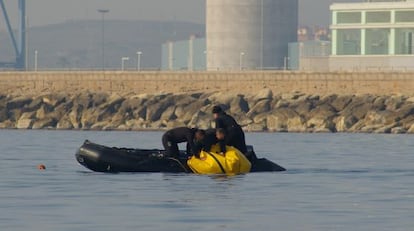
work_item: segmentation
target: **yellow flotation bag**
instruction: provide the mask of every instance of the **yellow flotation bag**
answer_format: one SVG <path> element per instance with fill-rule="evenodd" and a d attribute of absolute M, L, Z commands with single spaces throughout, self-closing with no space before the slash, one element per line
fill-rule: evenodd
<path fill-rule="evenodd" d="M 226 174 L 230 175 L 246 173 L 250 172 L 251 164 L 247 158 L 237 149 L 230 146 L 226 146 L 226 152 L 224 155 L 219 153 L 220 148 L 219 145 L 213 145 L 210 152 L 201 151 L 200 158 L 193 156 L 187 161 L 188 166 L 192 169 L 194 173 L 201 174 Z"/>

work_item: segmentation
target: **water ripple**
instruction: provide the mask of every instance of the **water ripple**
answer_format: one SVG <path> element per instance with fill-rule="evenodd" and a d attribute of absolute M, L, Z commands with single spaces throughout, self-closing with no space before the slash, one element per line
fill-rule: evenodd
<path fill-rule="evenodd" d="M 240 231 L 261 230 L 354 230 L 358 231 L 385 230 L 411 230 L 414 225 L 412 210 L 414 206 L 414 185 L 412 181 L 414 174 L 412 148 L 412 136 L 396 136 L 355 134 L 286 134 L 246 133 L 248 142 L 254 144 L 258 155 L 275 161 L 289 170 L 282 173 L 254 173 L 232 177 L 222 176 L 202 176 L 187 174 L 133 173 L 108 174 L 91 172 L 76 162 L 73 154 L 85 138 L 113 146 L 134 147 L 138 145 L 144 148 L 159 148 L 162 133 L 112 132 L 20 131 L 0 130 L 0 140 L 4 141 L 2 146 L 0 176 L 0 230 L 14 231 L 27 230 L 35 231 L 56 230 L 85 231 L 140 230 L 167 230 L 171 231 L 194 230 L 236 230 Z M 40 171 L 35 167 L 40 163 L 46 166 L 46 171 Z"/>

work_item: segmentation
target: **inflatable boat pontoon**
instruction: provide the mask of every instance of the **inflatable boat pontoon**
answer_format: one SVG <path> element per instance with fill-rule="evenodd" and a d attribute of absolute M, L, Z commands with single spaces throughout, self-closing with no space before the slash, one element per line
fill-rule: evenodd
<path fill-rule="evenodd" d="M 94 143 L 86 140 L 78 150 L 75 156 L 77 160 L 80 164 L 93 171 L 100 172 L 118 173 L 119 172 L 148 172 L 185 173 L 195 173 L 188 165 L 187 163 L 189 156 L 182 151 L 179 156 L 179 158 L 173 158 L 165 156 L 165 151 L 157 149 L 137 149 L 110 147 Z M 247 156 L 253 157 L 255 158 L 250 158 L 251 166 L 250 172 L 272 172 L 285 171 L 286 169 L 273 162 L 263 158 L 256 158 L 254 151 L 252 146 L 248 146 L 248 151 Z"/>

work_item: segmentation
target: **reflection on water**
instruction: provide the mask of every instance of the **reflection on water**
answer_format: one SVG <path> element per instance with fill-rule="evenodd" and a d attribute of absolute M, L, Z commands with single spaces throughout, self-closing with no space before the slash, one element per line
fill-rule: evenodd
<path fill-rule="evenodd" d="M 256 153 L 286 167 L 288 171 L 280 173 L 256 173 L 234 176 L 219 175 L 203 176 L 187 174 L 137 173 L 105 174 L 92 172 L 79 165 L 74 158 L 75 151 L 86 139 L 111 146 L 126 147 L 160 148 L 161 132 L 98 132 L 32 131 L 0 130 L 0 140 L 2 140 L 0 194 L 0 230 L 40 230 L 77 230 L 82 231 L 125 230 L 320 230 L 410 230 L 414 225 L 412 214 L 414 199 L 413 168 L 414 158 L 412 137 L 407 135 L 325 134 L 289 134 L 247 133 L 247 141 L 255 146 Z M 37 164 L 45 164 L 46 170 L 40 172 L 37 168 Z"/>

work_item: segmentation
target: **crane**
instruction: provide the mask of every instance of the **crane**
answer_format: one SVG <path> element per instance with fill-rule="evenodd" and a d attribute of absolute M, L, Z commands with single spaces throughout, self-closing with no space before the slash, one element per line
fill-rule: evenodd
<path fill-rule="evenodd" d="M 26 0 L 18 0 L 19 20 L 19 26 L 17 32 L 17 37 L 13 30 L 11 24 L 7 11 L 6 4 L 5 6 L 4 0 L 0 0 L 0 4 L 1 8 L 6 24 L 9 35 L 12 42 L 15 54 L 15 60 L 6 62 L 0 62 L 0 68 L 15 68 L 19 70 L 25 70 L 26 68 L 26 10 Z"/>

